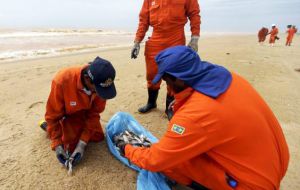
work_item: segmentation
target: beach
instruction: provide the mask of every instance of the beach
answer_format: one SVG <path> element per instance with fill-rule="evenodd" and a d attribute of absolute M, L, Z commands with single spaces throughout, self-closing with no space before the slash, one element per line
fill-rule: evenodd
<path fill-rule="evenodd" d="M 0 161 L 1 166 L 0 173 L 0 189 L 98 189 L 127 190 L 136 189 L 136 172 L 124 166 L 110 154 L 105 141 L 98 143 L 90 143 L 87 148 L 83 160 L 74 170 L 73 176 L 68 176 L 67 170 L 58 163 L 54 152 L 50 149 L 50 142 L 45 133 L 38 126 L 39 121 L 44 117 L 46 103 L 50 89 L 51 80 L 58 70 L 70 66 L 86 64 L 98 56 L 111 61 L 117 72 L 115 82 L 117 90 L 117 97 L 107 102 L 106 109 L 101 115 L 101 123 L 104 130 L 108 121 L 115 113 L 120 111 L 129 112 L 146 128 L 159 138 L 164 134 L 168 121 L 164 114 L 166 84 L 162 85 L 158 100 L 158 108 L 150 113 L 142 115 L 137 112 L 137 108 L 145 103 L 147 98 L 146 93 L 145 67 L 143 47 L 137 60 L 130 59 L 130 53 L 131 47 L 114 47 L 107 49 L 97 49 L 69 54 L 61 54 L 48 57 L 38 57 L 25 60 L 11 60 L 7 62 L 0 62 L 0 150 L 1 154 Z M 290 150 L 290 161 L 287 173 L 281 185 L 282 190 L 300 190 L 300 152 L 299 148 L 300 144 L 300 72 L 296 71 L 300 66 L 300 35 L 295 36 L 292 47 L 285 47 L 285 34 L 280 36 L 281 38 L 273 48 L 268 45 L 258 45 L 256 35 L 220 35 L 204 37 L 199 40 L 199 53 L 202 59 L 213 63 L 222 65 L 248 80 L 267 102 L 280 122 Z M 177 190 L 187 189 L 183 187 L 176 187 Z M 121 44 L 126 45 L 127 41 Z"/>

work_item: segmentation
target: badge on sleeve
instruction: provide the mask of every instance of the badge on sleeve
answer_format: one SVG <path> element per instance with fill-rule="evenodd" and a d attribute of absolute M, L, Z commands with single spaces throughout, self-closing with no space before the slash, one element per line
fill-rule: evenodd
<path fill-rule="evenodd" d="M 76 101 L 70 101 L 70 106 L 76 106 L 77 105 Z"/>
<path fill-rule="evenodd" d="M 182 135 L 184 133 L 185 129 L 185 128 L 176 124 L 173 124 L 172 129 L 171 130 L 176 133 Z"/>

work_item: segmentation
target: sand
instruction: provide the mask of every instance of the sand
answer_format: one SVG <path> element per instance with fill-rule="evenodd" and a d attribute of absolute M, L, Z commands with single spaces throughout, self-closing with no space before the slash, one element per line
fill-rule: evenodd
<path fill-rule="evenodd" d="M 164 117 L 165 85 L 163 85 L 158 101 L 158 109 L 144 116 L 136 112 L 137 108 L 145 103 L 146 99 L 145 64 L 142 51 L 137 60 L 130 60 L 130 48 L 120 48 L 88 53 L 7 63 L 0 63 L 0 150 L 1 154 L 0 159 L 0 189 L 100 189 L 127 190 L 136 188 L 136 172 L 125 167 L 111 155 L 105 142 L 89 144 L 81 164 L 75 168 L 73 177 L 68 176 L 66 170 L 62 168 L 56 159 L 54 152 L 50 150 L 50 143 L 45 134 L 37 125 L 44 115 L 45 105 L 50 88 L 51 79 L 58 70 L 69 66 L 87 63 L 98 55 L 111 61 L 117 70 L 116 85 L 118 93 L 116 98 L 108 102 L 105 112 L 101 116 L 101 122 L 104 127 L 112 115 L 118 111 L 130 112 L 140 123 L 158 137 L 163 136 L 168 120 Z M 291 157 L 288 172 L 282 183 L 282 189 L 293 190 L 300 189 L 300 154 L 299 150 L 300 140 L 300 119 L 299 115 L 300 107 L 300 73 L 295 70 L 300 68 L 300 39 L 297 35 L 292 47 L 283 46 L 284 36 L 274 48 L 266 45 L 261 46 L 256 43 L 257 39 L 255 35 L 247 36 L 219 36 L 202 38 L 199 43 L 199 52 L 202 59 L 225 66 L 231 70 L 245 77 L 262 95 L 272 109 L 282 125 L 289 146 Z M 175 189 L 184 189 L 182 186 Z"/>

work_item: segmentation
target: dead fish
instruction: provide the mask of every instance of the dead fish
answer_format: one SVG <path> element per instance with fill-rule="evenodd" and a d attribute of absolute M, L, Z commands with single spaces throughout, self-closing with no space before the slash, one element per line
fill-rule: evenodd
<path fill-rule="evenodd" d="M 152 143 L 151 142 L 148 138 L 143 135 L 138 135 L 131 131 L 127 130 L 123 131 L 125 132 L 120 133 L 120 134 L 113 137 L 114 142 L 117 146 L 117 144 L 125 142 L 125 143 L 130 144 L 134 146 L 145 147 L 150 147 Z"/>

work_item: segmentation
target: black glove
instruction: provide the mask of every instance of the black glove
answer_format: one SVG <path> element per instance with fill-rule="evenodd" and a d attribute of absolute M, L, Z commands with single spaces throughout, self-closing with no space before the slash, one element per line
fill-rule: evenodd
<path fill-rule="evenodd" d="M 65 165 L 66 161 L 70 158 L 69 157 L 64 150 L 63 146 L 61 145 L 60 145 L 55 148 L 56 156 L 60 163 L 64 165 Z"/>
<path fill-rule="evenodd" d="M 128 144 L 124 141 L 119 141 L 116 145 L 116 147 L 118 147 L 120 155 L 124 157 L 125 157 L 125 146 Z"/>
<path fill-rule="evenodd" d="M 140 42 L 135 42 L 133 47 L 131 51 L 131 59 L 136 59 L 139 53 L 140 47 Z"/>

